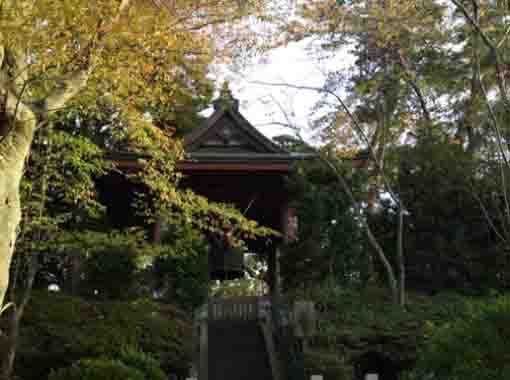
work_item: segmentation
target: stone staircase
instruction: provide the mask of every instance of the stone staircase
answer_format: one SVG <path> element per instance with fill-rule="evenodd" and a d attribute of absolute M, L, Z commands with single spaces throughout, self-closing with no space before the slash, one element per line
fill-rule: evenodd
<path fill-rule="evenodd" d="M 200 310 L 195 319 L 197 328 L 196 332 L 199 343 L 196 352 L 199 380 L 282 380 L 280 365 L 276 351 L 269 313 L 270 303 L 268 297 L 236 297 L 232 298 L 211 298 L 207 304 Z"/>
<path fill-rule="evenodd" d="M 207 303 L 195 312 L 195 354 L 194 365 L 198 370 L 198 380 L 304 380 L 306 373 L 303 358 L 298 339 L 295 335 L 296 326 L 292 322 L 297 309 L 292 312 L 287 304 L 280 302 L 271 302 L 269 296 L 220 298 L 210 298 Z"/>
<path fill-rule="evenodd" d="M 257 321 L 249 320 L 219 320 L 210 322 L 208 328 L 209 340 L 208 359 L 208 380 L 273 380 L 272 372 L 270 362 L 261 328 Z"/>

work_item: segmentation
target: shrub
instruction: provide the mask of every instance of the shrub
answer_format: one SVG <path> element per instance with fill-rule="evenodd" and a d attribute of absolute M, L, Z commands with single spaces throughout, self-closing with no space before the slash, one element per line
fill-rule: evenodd
<path fill-rule="evenodd" d="M 153 276 L 157 282 L 156 288 L 161 295 L 161 299 L 166 302 L 170 302 L 179 305 L 182 309 L 191 310 L 204 303 L 207 295 L 208 284 L 207 279 L 207 254 L 199 256 L 191 254 L 187 256 L 168 255 L 156 258 L 153 265 Z"/>
<path fill-rule="evenodd" d="M 120 355 L 119 360 L 126 365 L 130 367 L 135 368 L 144 374 L 146 380 L 166 380 L 166 376 L 164 372 L 160 369 L 160 362 L 150 355 L 146 353 L 135 350 L 131 348 L 129 348 L 122 351 Z"/>
<path fill-rule="evenodd" d="M 113 357 L 120 360 L 123 348 L 133 346 L 159 360 L 164 371 L 185 374 L 191 357 L 191 321 L 183 312 L 171 305 L 166 305 L 146 300 L 127 302 L 102 302 L 87 300 L 62 294 L 35 291 L 27 310 L 20 331 L 18 354 L 16 360 L 16 374 L 26 380 L 39 380 L 47 377 L 50 369 L 66 368 L 81 358 L 96 358 Z"/>
<path fill-rule="evenodd" d="M 116 359 L 105 358 L 85 359 L 79 360 L 69 367 L 59 369 L 50 373 L 48 380 L 148 380 L 166 380 L 166 376 L 160 367 L 160 363 L 149 354 L 135 350 L 130 347 L 121 351 Z"/>
<path fill-rule="evenodd" d="M 109 359 L 101 359 L 84 359 L 77 362 L 69 367 L 60 369 L 56 371 L 52 371 L 47 380 L 145 380 L 147 379 L 141 371 L 133 367 L 128 366 L 121 361 Z"/>
<path fill-rule="evenodd" d="M 136 282 L 137 262 L 137 253 L 132 249 L 128 247 L 115 247 L 107 247 L 90 255 L 86 260 L 84 269 L 85 281 L 81 284 L 83 292 L 88 295 L 96 295 L 96 297 L 103 299 L 127 299 L 131 295 L 131 291 Z"/>
<path fill-rule="evenodd" d="M 411 373 L 407 374 L 407 379 L 456 380 L 481 380 L 504 379 L 510 378 L 510 353 L 507 349 L 510 345 L 510 296 L 500 297 L 493 301 L 484 303 L 480 302 L 474 302 L 470 304 L 470 312 L 464 317 L 435 329 L 431 326 L 432 334 L 425 347 L 421 350 L 416 368 Z"/>
<path fill-rule="evenodd" d="M 178 305 L 185 310 L 192 310 L 203 304 L 206 300 L 208 288 L 208 247 L 206 239 L 190 226 L 178 226 L 167 223 L 162 230 L 162 244 L 158 256 L 153 262 L 150 277 L 155 280 L 155 289 L 160 295 L 162 301 Z"/>

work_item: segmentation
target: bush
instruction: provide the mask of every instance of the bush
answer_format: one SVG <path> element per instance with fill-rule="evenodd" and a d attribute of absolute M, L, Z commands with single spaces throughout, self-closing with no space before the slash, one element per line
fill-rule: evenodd
<path fill-rule="evenodd" d="M 48 380 L 148 380 L 166 380 L 166 375 L 162 370 L 158 361 L 150 355 L 130 348 L 121 351 L 116 359 L 105 358 L 87 359 L 80 360 L 69 367 L 59 369 L 50 373 Z"/>
<path fill-rule="evenodd" d="M 440 325 L 466 314 L 466 297 L 452 293 L 443 293 L 430 298 L 412 292 L 408 293 L 406 309 L 397 308 L 392 302 L 387 289 L 373 286 L 367 286 L 361 289 L 354 289 L 341 286 L 333 279 L 326 278 L 324 281 L 306 289 L 296 289 L 293 294 L 286 294 L 290 302 L 297 300 L 315 300 L 318 315 L 317 334 L 309 341 L 309 349 L 304 357 L 307 370 L 313 373 L 323 373 L 325 378 L 340 379 L 353 379 L 354 367 L 360 357 L 370 352 L 376 352 L 381 354 L 395 365 L 398 370 L 411 369 L 416 361 L 418 348 L 424 344 L 426 327 L 432 323 Z"/>
<path fill-rule="evenodd" d="M 171 305 L 166 305 L 146 300 L 127 302 L 100 302 L 82 299 L 61 294 L 35 291 L 27 310 L 20 331 L 18 354 L 16 360 L 16 374 L 25 380 L 39 380 L 47 377 L 50 370 L 67 367 L 81 358 L 96 358 L 113 357 L 119 360 L 125 347 L 135 347 L 150 355 L 159 361 L 164 371 L 185 374 L 191 357 L 191 321 L 183 312 Z"/>
<path fill-rule="evenodd" d="M 154 287 L 162 301 L 178 305 L 183 309 L 191 311 L 204 303 L 207 297 L 208 287 L 208 245 L 206 239 L 194 229 L 186 225 L 178 226 L 170 224 L 162 226 L 162 239 L 160 249 L 151 267 L 150 277 L 155 281 Z"/>
<path fill-rule="evenodd" d="M 156 258 L 153 265 L 153 277 L 156 281 L 156 288 L 160 295 L 162 301 L 176 304 L 180 307 L 186 310 L 192 310 L 203 304 L 206 300 L 208 287 L 208 279 L 207 254 L 202 255 L 174 256 L 169 255 Z"/>
<path fill-rule="evenodd" d="M 136 282 L 137 262 L 137 253 L 132 249 L 128 247 L 107 247 L 99 251 L 95 252 L 87 258 L 84 269 L 85 281 L 81 284 L 83 292 L 87 295 L 94 295 L 98 298 L 105 299 L 128 299 L 132 294 L 132 290 Z"/>
<path fill-rule="evenodd" d="M 294 174 L 288 178 L 287 187 L 293 193 L 297 219 L 299 220 L 296 240 L 283 246 L 280 262 L 281 266 L 282 286 L 284 290 L 291 290 L 298 287 L 309 287 L 322 280 L 326 274 L 344 286 L 364 286 L 370 273 L 368 250 L 364 233 L 358 220 L 359 216 L 354 213 L 350 203 L 340 185 L 337 177 L 332 173 L 331 169 L 318 160 L 312 160 L 299 166 Z M 351 168 L 338 166 L 337 169 L 348 176 L 354 192 L 364 191 L 366 180 L 364 172 L 358 170 L 351 174 Z"/>
<path fill-rule="evenodd" d="M 120 361 L 109 359 L 85 359 L 77 362 L 70 367 L 60 369 L 56 371 L 52 371 L 49 376 L 48 380 L 147 380 L 152 379 L 145 377 L 141 371 L 135 368 L 128 366 Z"/>
<path fill-rule="evenodd" d="M 435 329 L 431 326 L 432 334 L 425 347 L 421 350 L 416 368 L 405 379 L 458 380 L 479 380 L 510 379 L 510 353 L 507 349 L 510 345 L 510 296 L 498 298 L 490 303 L 474 302 L 470 304 L 470 312 L 464 317 Z"/>
<path fill-rule="evenodd" d="M 166 374 L 161 370 L 159 361 L 150 355 L 146 353 L 134 350 L 135 349 L 129 348 L 122 351 L 119 358 L 121 362 L 130 367 L 135 368 L 144 374 L 146 380 L 166 380 Z"/>

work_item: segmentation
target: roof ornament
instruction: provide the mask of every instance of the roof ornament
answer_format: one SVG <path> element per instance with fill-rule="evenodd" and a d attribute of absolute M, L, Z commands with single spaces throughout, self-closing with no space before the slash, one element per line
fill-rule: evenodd
<path fill-rule="evenodd" d="M 213 101 L 214 110 L 216 111 L 222 109 L 231 109 L 235 111 L 239 111 L 239 100 L 234 97 L 229 87 L 229 81 L 224 81 L 218 98 Z"/>

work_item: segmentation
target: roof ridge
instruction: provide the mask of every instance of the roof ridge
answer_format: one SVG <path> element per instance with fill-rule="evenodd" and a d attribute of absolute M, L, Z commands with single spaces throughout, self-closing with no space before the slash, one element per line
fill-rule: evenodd
<path fill-rule="evenodd" d="M 233 119 L 235 127 L 241 129 L 249 136 L 255 140 L 258 144 L 262 146 L 267 153 L 288 153 L 287 150 L 275 143 L 256 128 L 236 109 L 222 107 L 217 109 L 205 120 L 203 124 L 184 136 L 184 143 L 185 147 L 191 147 L 198 144 L 202 136 L 204 136 L 210 129 L 215 127 L 216 124 L 223 116 L 228 115 Z"/>

